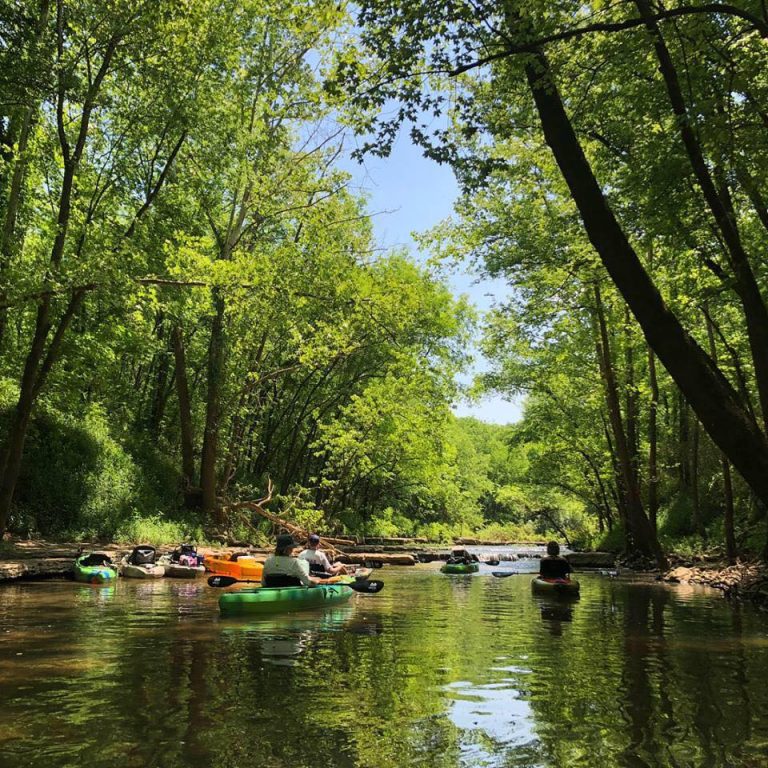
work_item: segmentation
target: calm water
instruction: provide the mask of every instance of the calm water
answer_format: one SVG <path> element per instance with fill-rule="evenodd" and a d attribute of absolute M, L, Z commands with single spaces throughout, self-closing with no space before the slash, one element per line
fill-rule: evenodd
<path fill-rule="evenodd" d="M 768 767 L 768 615 L 727 605 L 717 593 L 701 589 L 629 582 L 584 574 L 580 601 L 561 602 L 533 597 L 527 575 L 498 579 L 485 572 L 472 576 L 440 576 L 435 565 L 377 571 L 387 586 L 378 596 L 357 595 L 344 608 L 264 620 L 221 620 L 217 610 L 218 591 L 200 582 L 122 580 L 109 588 L 65 582 L 27 583 L 0 587 L 0 767 L 53 766 L 279 768 L 380 768 L 482 766 L 545 768 Z"/>

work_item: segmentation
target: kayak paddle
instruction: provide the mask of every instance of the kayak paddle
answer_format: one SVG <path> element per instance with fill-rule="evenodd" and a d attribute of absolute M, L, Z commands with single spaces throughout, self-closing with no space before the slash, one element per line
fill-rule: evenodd
<path fill-rule="evenodd" d="M 374 594 L 380 592 L 384 586 L 384 582 L 377 580 L 361 580 L 348 583 L 344 583 L 334 582 L 342 586 L 349 586 L 353 591 L 364 594 Z M 226 587 L 231 586 L 237 583 L 262 583 L 258 581 L 237 579 L 236 577 L 221 575 L 214 575 L 208 578 L 208 585 L 214 587 Z M 332 586 L 335 584 L 326 584 L 326 586 Z"/>

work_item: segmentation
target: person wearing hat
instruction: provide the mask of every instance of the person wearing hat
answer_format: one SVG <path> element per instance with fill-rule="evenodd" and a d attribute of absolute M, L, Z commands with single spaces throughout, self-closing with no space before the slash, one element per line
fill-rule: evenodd
<path fill-rule="evenodd" d="M 293 553 L 296 547 L 296 543 L 291 534 L 281 534 L 277 536 L 274 554 L 267 558 L 264 564 L 262 576 L 262 586 L 267 587 L 309 586 L 319 583 L 319 579 L 310 576 L 309 564 L 306 560 L 297 558 Z"/>
<path fill-rule="evenodd" d="M 310 573 L 319 574 L 326 576 L 334 576 L 347 573 L 345 566 L 341 563 L 332 564 L 324 552 L 319 549 L 320 537 L 318 534 L 314 533 L 309 536 L 306 549 L 299 554 L 299 558 L 308 562 L 309 564 Z"/>

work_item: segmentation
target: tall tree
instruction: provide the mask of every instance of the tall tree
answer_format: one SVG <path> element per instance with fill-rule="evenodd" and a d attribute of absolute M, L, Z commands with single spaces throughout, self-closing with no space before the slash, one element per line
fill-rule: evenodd
<path fill-rule="evenodd" d="M 404 105 L 394 120 L 381 122 L 376 142 L 369 142 L 367 149 L 385 153 L 398 123 L 406 119 L 414 121 L 413 135 L 425 144 L 429 155 L 452 162 L 467 186 L 481 190 L 508 162 L 504 148 L 517 127 L 528 125 L 531 113 L 519 83 L 526 82 L 541 128 L 581 218 L 589 241 L 637 320 L 651 348 L 670 373 L 705 428 L 764 503 L 768 502 L 768 441 L 728 379 L 694 339 L 652 281 L 634 250 L 632 226 L 621 223 L 627 212 L 620 208 L 620 216 L 601 182 L 577 129 L 584 120 L 569 113 L 560 90 L 566 85 L 570 105 L 578 95 L 578 83 L 567 82 L 570 61 L 575 61 L 574 73 L 583 60 L 582 47 L 607 57 L 609 77 L 624 70 L 612 64 L 634 54 L 641 42 L 625 45 L 628 36 L 648 25 L 685 17 L 686 24 L 704 20 L 714 9 L 701 6 L 654 10 L 651 18 L 632 15 L 626 3 L 611 9 L 607 20 L 592 24 L 589 6 L 563 7 L 554 12 L 543 4 L 456 3 L 446 7 L 381 3 L 374 1 L 361 3 L 362 45 L 369 58 L 343 59 L 339 65 L 339 78 L 368 112 L 362 125 L 369 130 L 375 128 L 377 108 L 393 97 Z M 431 117 L 448 108 L 446 91 L 440 88 L 453 79 L 452 103 L 458 130 L 427 130 L 419 117 L 426 111 Z M 759 18 L 729 6 L 723 21 L 734 35 L 766 28 Z M 626 149 L 596 131 L 600 145 L 611 153 L 613 168 Z M 632 115 L 643 110 L 643 100 L 612 105 Z M 611 87 L 619 94 L 631 87 L 616 78 Z M 749 45 L 760 56 L 753 32 Z M 429 84 L 423 79 L 424 70 L 432 74 Z M 600 160 L 600 168 L 609 168 L 607 161 Z M 604 97 L 603 109 L 612 107 Z"/>

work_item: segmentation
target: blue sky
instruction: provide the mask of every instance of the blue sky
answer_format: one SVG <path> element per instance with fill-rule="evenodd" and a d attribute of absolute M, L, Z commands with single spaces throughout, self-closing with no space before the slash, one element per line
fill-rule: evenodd
<path fill-rule="evenodd" d="M 421 254 L 411 236 L 411 232 L 423 232 L 451 214 L 453 203 L 458 194 L 458 188 L 451 170 L 423 157 L 420 150 L 401 134 L 388 159 L 367 157 L 363 165 L 350 160 L 343 163 L 344 168 L 353 175 L 353 186 L 368 195 L 378 245 L 389 248 L 406 246 L 416 258 L 426 258 L 429 254 Z M 449 275 L 449 281 L 456 296 L 463 294 L 481 311 L 487 310 L 495 301 L 502 300 L 510 290 L 503 281 L 477 280 L 477 276 L 469 273 L 468 268 Z M 478 403 L 459 402 L 455 405 L 454 412 L 461 416 L 472 415 L 484 421 L 503 424 L 518 420 L 521 416 L 521 401 L 508 402 L 499 397 L 489 397 Z M 475 349 L 475 371 L 481 370 L 488 365 Z M 471 380 L 471 374 L 465 381 Z"/>

